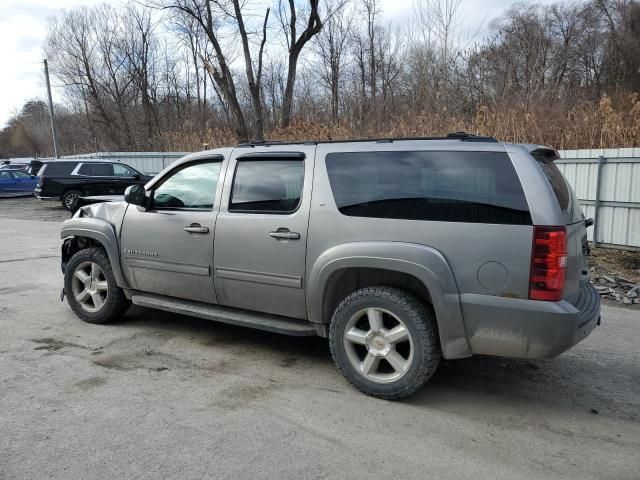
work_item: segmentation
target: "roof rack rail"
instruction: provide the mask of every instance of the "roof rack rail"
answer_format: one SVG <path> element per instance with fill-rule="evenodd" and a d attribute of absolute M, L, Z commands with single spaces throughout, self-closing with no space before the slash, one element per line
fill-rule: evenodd
<path fill-rule="evenodd" d="M 347 143 L 369 142 L 386 143 L 390 143 L 402 141 L 429 140 L 457 140 L 469 142 L 482 142 L 495 143 L 499 142 L 493 137 L 476 135 L 461 131 L 448 134 L 449 135 L 437 137 L 423 137 L 389 138 L 365 138 L 341 140 L 304 141 L 257 141 L 237 144 L 237 147 L 275 146 L 282 145 L 311 145 L 324 144 Z"/>

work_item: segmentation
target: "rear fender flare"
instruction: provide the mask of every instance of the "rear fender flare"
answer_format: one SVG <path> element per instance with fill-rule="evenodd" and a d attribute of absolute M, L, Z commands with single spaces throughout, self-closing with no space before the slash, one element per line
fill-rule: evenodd
<path fill-rule="evenodd" d="M 400 272 L 413 276 L 422 282 L 429 292 L 437 320 L 441 345 L 445 358 L 461 358 L 470 356 L 472 352 L 467 337 L 460 302 L 460 295 L 451 269 L 445 258 L 439 251 L 423 245 L 399 242 L 353 242 L 332 247 L 319 256 L 311 268 L 308 283 L 307 307 L 310 322 L 324 323 L 323 306 L 324 293 L 332 274 L 340 270 L 350 268 L 374 268 Z"/>

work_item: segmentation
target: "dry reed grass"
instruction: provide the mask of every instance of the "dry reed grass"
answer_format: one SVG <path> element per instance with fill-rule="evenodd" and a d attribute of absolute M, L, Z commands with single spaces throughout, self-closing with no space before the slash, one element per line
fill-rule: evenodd
<path fill-rule="evenodd" d="M 480 106 L 472 118 L 456 117 L 445 110 L 436 114 L 422 112 L 389 117 L 382 129 L 375 129 L 365 122 L 359 122 L 366 127 L 356 125 L 301 121 L 295 121 L 286 129 L 276 128 L 268 132 L 266 137 L 271 140 L 338 140 L 358 138 L 398 138 L 432 136 L 439 136 L 458 131 L 493 136 L 503 141 L 543 144 L 563 149 L 630 147 L 640 146 L 640 100 L 637 93 L 614 98 L 604 95 L 599 102 L 581 102 L 568 109 L 563 109 L 554 105 L 543 105 L 534 110 L 525 112 L 516 108 Z M 214 128 L 200 131 L 166 132 L 159 139 L 159 148 L 169 151 L 181 151 L 200 150 L 205 143 L 211 148 L 234 145 L 238 142 L 235 132 L 232 128 Z"/>

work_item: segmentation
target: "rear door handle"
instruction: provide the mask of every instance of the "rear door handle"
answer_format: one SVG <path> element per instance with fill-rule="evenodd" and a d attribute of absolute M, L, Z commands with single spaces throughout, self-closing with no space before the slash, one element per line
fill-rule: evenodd
<path fill-rule="evenodd" d="M 292 232 L 287 229 L 279 229 L 268 234 L 273 238 L 280 240 L 295 240 L 300 239 L 300 234 L 296 232 Z"/>
<path fill-rule="evenodd" d="M 200 224 L 196 223 L 192 223 L 191 225 L 184 227 L 184 231 L 190 233 L 205 234 L 209 233 L 209 228 L 207 227 L 202 227 Z"/>

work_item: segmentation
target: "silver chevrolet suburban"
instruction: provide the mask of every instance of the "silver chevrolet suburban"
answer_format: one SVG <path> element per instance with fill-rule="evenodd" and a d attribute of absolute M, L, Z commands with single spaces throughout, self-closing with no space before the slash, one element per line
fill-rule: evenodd
<path fill-rule="evenodd" d="M 288 143 L 269 142 L 198 152 L 176 161 L 145 185 L 128 187 L 124 202 L 95 204 L 83 207 L 61 227 L 64 292 L 74 313 L 86 322 L 105 323 L 122 316 L 131 304 L 291 335 L 317 335 L 328 338 L 335 364 L 350 383 L 368 395 L 396 400 L 417 391 L 433 374 L 442 358 L 455 359 L 481 354 L 537 359 L 555 357 L 586 337 L 600 321 L 600 299 L 590 282 L 586 228 L 593 222 L 585 219 L 575 196 L 554 162 L 558 152 L 543 146 L 502 143 L 492 138 L 459 133 L 440 138 Z"/>

